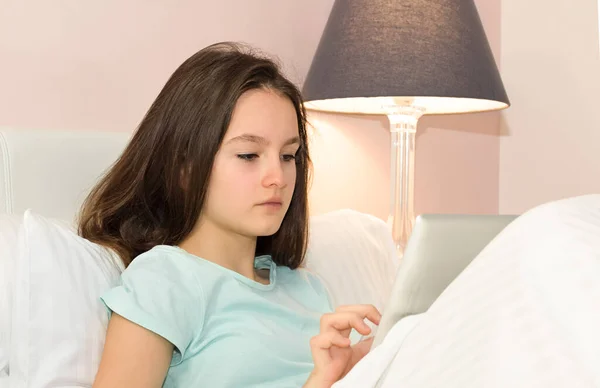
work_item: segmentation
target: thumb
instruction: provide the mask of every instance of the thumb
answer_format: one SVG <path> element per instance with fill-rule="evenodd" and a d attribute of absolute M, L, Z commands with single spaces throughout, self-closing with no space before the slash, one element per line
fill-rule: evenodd
<path fill-rule="evenodd" d="M 371 337 L 356 343 L 352 348 L 353 348 L 353 355 L 352 359 L 353 364 L 354 364 L 361 360 L 365 355 L 369 353 L 371 347 L 374 339 L 375 338 Z"/>
<path fill-rule="evenodd" d="M 363 339 L 356 343 L 355 346 L 359 346 L 362 348 L 366 348 L 367 350 L 368 351 L 372 345 L 374 340 L 374 337 L 368 337 L 370 338 Z"/>

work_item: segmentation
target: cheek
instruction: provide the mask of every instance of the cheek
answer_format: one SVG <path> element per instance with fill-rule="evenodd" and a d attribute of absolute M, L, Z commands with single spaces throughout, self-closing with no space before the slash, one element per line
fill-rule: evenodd
<path fill-rule="evenodd" d="M 216 163 L 213 169 L 211 179 L 211 185 L 210 189 L 212 196 L 216 198 L 220 203 L 224 201 L 238 203 L 240 198 L 249 198 L 248 194 L 256 184 L 256 174 L 251 170 L 238 165 L 233 160 L 233 163 L 222 162 Z"/>
<path fill-rule="evenodd" d="M 290 162 L 290 166 L 285 170 L 286 174 L 286 180 L 289 185 L 295 185 L 295 183 L 297 175 L 297 168 L 295 164 L 291 163 Z"/>

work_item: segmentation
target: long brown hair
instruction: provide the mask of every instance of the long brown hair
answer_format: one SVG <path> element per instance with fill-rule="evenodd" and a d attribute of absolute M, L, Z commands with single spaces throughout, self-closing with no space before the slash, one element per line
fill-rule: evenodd
<path fill-rule="evenodd" d="M 284 77 L 276 62 L 239 43 L 223 42 L 206 47 L 185 61 L 171 76 L 149 109 L 122 155 L 92 190 L 83 205 L 79 217 L 79 234 L 84 238 L 112 249 L 120 256 L 126 266 L 137 256 L 157 245 L 177 245 L 191 232 L 201 214 L 214 160 L 226 132 L 237 100 L 245 91 L 261 88 L 273 90 L 290 99 L 295 107 L 301 145 L 296 157 L 297 174 L 295 187 L 290 206 L 277 233 L 267 237 L 258 237 L 256 254 L 270 254 L 278 265 L 284 265 L 294 269 L 301 265 L 306 251 L 308 228 L 308 189 L 310 162 L 307 146 L 306 117 L 301 94 L 297 87 Z M 183 170 L 186 175 L 186 190 L 181 183 Z"/>

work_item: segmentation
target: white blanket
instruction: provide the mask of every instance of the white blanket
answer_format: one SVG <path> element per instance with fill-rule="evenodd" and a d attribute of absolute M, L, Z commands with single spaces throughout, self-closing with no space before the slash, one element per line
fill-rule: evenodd
<path fill-rule="evenodd" d="M 424 314 L 412 315 L 401 320 L 395 325 L 391 329 L 387 334 L 385 340 L 360 361 L 344 378 L 333 385 L 332 388 L 375 387 L 377 383 L 389 367 L 394 358 L 401 347 L 404 340 L 421 319 Z"/>
<path fill-rule="evenodd" d="M 395 341 L 396 353 L 390 360 L 389 352 L 373 352 L 355 366 L 356 372 L 341 380 L 336 387 L 428 388 L 511 387 L 566 387 L 573 388 L 600 387 L 600 195 L 590 195 L 543 205 L 523 215 L 503 231 L 444 292 L 409 332 L 396 331 L 398 337 L 387 336 L 384 342 Z M 390 366 L 385 374 L 375 368 L 358 368 L 362 363 L 374 365 L 379 362 Z M 403 319 L 396 325 L 406 325 Z M 372 382 L 380 378 L 379 386 Z"/>

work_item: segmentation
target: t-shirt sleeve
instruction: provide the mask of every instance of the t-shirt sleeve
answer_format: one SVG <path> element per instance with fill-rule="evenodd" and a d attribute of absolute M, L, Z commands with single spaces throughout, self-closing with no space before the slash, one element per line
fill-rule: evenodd
<path fill-rule="evenodd" d="M 150 251 L 134 259 L 121 276 L 121 284 L 102 295 L 101 299 L 109 311 L 109 315 L 114 312 L 144 328 L 153 332 L 164 338 L 173 344 L 175 348 L 171 365 L 175 365 L 181 362 L 185 357 L 186 350 L 202 328 L 205 304 L 201 289 L 193 274 L 186 266 L 185 258 L 173 258 L 161 252 Z"/>

